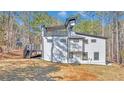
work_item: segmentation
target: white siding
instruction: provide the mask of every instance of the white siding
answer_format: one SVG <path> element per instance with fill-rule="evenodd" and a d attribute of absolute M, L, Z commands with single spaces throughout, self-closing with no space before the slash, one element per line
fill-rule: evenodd
<path fill-rule="evenodd" d="M 52 37 L 43 37 L 43 59 L 49 61 L 51 61 L 51 56 L 52 46 L 52 42 L 49 41 L 52 40 Z"/>
<path fill-rule="evenodd" d="M 93 37 L 81 35 L 76 35 L 74 36 L 79 36 L 83 38 L 88 39 L 88 44 L 86 44 L 84 45 L 85 49 L 84 47 L 84 52 L 88 52 L 88 60 L 83 60 L 82 57 L 80 57 L 75 55 L 74 54 L 74 59 L 69 59 L 69 62 L 67 62 L 67 56 L 68 58 L 67 51 L 67 37 L 57 37 L 57 36 L 53 38 L 54 37 L 43 37 L 43 41 L 44 43 L 43 48 L 44 52 L 43 50 L 43 56 L 44 54 L 43 59 L 46 60 L 55 62 L 70 63 L 75 63 L 75 59 L 74 61 L 75 58 L 77 60 L 78 58 L 78 63 L 85 64 L 98 64 L 105 65 L 106 63 L 106 41 L 105 39 Z M 99 52 L 99 60 L 94 60 L 94 52 Z M 79 43 L 77 43 L 78 46 L 82 46 L 83 43 L 80 40 Z M 60 41 L 62 39 L 66 39 L 66 44 Z M 91 42 L 92 39 L 96 39 L 96 42 L 92 43 L 94 42 Z M 79 50 L 82 48 L 78 48 Z M 53 39 L 53 43 L 52 41 Z"/>
<path fill-rule="evenodd" d="M 44 37 L 43 39 L 44 45 L 43 46 L 44 50 L 43 48 L 44 52 L 43 50 L 44 55 L 43 53 L 44 56 L 43 59 L 49 61 L 58 62 L 67 63 L 67 41 L 67 37 L 57 37 L 53 36 L 55 37 Z M 60 39 L 65 39 L 66 41 L 65 43 L 60 41 L 62 40 Z M 49 42 L 52 41 L 54 42 Z"/>
<path fill-rule="evenodd" d="M 88 60 L 85 60 L 80 63 L 87 64 L 99 64 L 103 65 L 101 64 L 105 65 L 106 63 L 106 40 L 101 38 L 97 38 L 88 36 L 85 36 L 79 35 L 86 38 L 84 39 L 88 39 L 88 44 L 85 44 L 85 50 L 84 48 L 85 51 L 83 52 L 88 52 Z M 94 52 L 99 52 L 99 60 L 94 60 Z M 94 42 L 91 42 L 92 39 L 96 39 L 96 42 L 92 43 Z"/>

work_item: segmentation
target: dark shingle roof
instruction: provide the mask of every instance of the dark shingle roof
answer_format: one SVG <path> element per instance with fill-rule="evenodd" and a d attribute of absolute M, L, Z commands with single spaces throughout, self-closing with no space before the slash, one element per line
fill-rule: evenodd
<path fill-rule="evenodd" d="M 47 31 L 45 34 L 45 36 L 67 36 L 67 34 L 68 36 L 67 31 L 64 31 L 56 30 L 54 31 Z"/>
<path fill-rule="evenodd" d="M 104 39 L 107 39 L 107 37 L 99 36 L 87 34 L 78 32 L 76 32 L 76 34 L 81 35 L 92 37 Z"/>

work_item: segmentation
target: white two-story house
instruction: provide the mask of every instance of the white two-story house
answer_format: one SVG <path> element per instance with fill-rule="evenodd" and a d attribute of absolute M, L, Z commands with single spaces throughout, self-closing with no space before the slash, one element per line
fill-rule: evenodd
<path fill-rule="evenodd" d="M 80 33 L 73 31 L 73 26 L 75 25 L 76 21 L 76 19 L 72 18 L 67 20 L 65 25 L 64 26 L 52 27 L 48 27 L 42 26 L 42 59 L 45 60 L 54 62 L 69 63 L 87 64 L 97 64 L 106 65 L 106 39 L 105 37 L 90 35 L 82 33 Z"/>

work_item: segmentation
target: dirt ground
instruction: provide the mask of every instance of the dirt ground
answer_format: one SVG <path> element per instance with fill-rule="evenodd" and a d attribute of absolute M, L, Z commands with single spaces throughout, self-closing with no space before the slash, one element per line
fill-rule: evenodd
<path fill-rule="evenodd" d="M 124 66 L 121 66 L 116 64 L 112 64 L 112 66 L 108 66 L 92 65 L 63 65 L 59 66 L 61 65 L 57 66 L 61 69 L 60 70 L 55 72 L 50 72 L 52 73 L 48 74 L 56 80 L 74 80 L 78 81 L 79 80 L 84 80 L 82 81 L 87 80 L 87 81 L 91 80 L 96 81 L 96 80 L 101 81 L 113 81 L 111 80 L 117 81 L 124 80 Z"/>
<path fill-rule="evenodd" d="M 19 49 L 15 50 L 11 51 L 13 52 L 4 53 L 0 53 L 0 60 L 5 59 L 22 59 L 23 57 L 23 49 Z"/>
<path fill-rule="evenodd" d="M 26 80 L 33 81 L 46 81 L 63 80 L 73 80 L 77 81 L 82 80 L 119 80 L 124 80 L 124 66 L 122 65 L 112 64 L 112 66 L 108 66 L 92 65 L 85 65 L 69 64 L 65 64 L 55 63 L 44 61 L 40 59 L 23 59 L 22 54 L 22 50 L 16 50 L 12 52 L 7 54 L 1 54 L 0 57 L 0 80 L 5 81 L 28 81 Z"/>
<path fill-rule="evenodd" d="M 22 81 L 29 80 L 33 80 L 37 81 L 36 80 L 40 81 L 53 80 L 53 79 L 46 75 L 49 73 L 56 70 L 57 68 L 53 66 L 52 65 L 52 64 L 48 62 L 44 63 L 40 61 L 42 60 L 38 59 L 24 59 L 22 55 L 23 55 L 23 54 L 22 50 L 14 50 L 14 51 L 7 53 L 1 53 L 0 56 L 0 80 L 7 81 Z"/>

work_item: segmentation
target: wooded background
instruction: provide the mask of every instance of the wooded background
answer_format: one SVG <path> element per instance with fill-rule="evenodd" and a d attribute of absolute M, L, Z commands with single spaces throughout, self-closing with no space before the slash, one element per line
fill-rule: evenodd
<path fill-rule="evenodd" d="M 43 24 L 47 26 L 52 26 L 59 25 L 63 24 L 63 22 L 54 17 L 49 15 L 48 12 L 40 12 L 34 11 L 36 12 L 30 11 L 31 12 L 26 11 L 22 12 L 24 11 L 1 11 L 0 14 L 0 52 L 11 52 L 13 49 L 24 48 L 26 44 L 32 44 L 32 43 L 36 44 L 40 44 L 41 42 L 41 34 L 40 25 Z M 106 48 L 107 54 L 107 60 L 111 62 L 115 62 L 119 64 L 120 64 L 124 63 L 124 12 L 122 11 L 85 11 L 81 13 L 77 13 L 71 16 L 75 16 L 77 17 L 79 22 L 75 27 L 75 31 L 89 34 L 107 37 L 107 50 Z M 91 18 L 85 19 L 84 19 L 80 16 L 82 16 L 82 13 L 90 17 Z"/>

